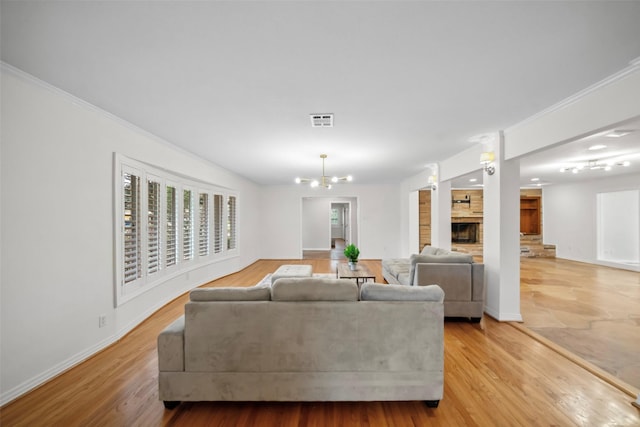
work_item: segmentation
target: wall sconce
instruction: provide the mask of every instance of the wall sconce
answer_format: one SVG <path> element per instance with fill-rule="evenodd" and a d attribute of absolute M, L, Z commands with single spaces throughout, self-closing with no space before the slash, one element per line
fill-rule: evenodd
<path fill-rule="evenodd" d="M 436 184 L 437 182 L 437 176 L 435 175 L 430 175 L 428 178 L 428 188 L 435 191 L 437 188 Z"/>
<path fill-rule="evenodd" d="M 484 167 L 484 171 L 488 173 L 488 175 L 493 175 L 495 172 L 495 167 L 493 163 L 495 159 L 495 155 L 493 151 L 489 152 L 481 152 L 480 163 L 485 166 Z"/>

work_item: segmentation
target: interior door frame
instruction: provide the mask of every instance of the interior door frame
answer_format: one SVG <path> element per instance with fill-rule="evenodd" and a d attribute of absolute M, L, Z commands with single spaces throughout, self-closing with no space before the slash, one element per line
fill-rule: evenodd
<path fill-rule="evenodd" d="M 348 213 L 349 218 L 348 225 L 348 237 L 345 232 L 344 216 L 343 217 L 343 231 L 345 243 L 347 245 L 351 243 L 353 239 L 353 230 L 351 218 L 352 212 L 352 201 L 330 201 L 330 209 L 333 209 L 334 204 L 337 205 L 346 205 Z M 331 223 L 331 212 L 329 212 L 329 218 L 330 226 L 333 227 Z M 344 215 L 344 209 L 342 214 Z"/>

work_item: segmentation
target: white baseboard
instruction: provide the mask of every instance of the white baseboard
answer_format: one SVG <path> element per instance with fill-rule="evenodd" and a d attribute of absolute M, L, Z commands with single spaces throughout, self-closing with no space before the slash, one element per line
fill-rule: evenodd
<path fill-rule="evenodd" d="M 197 284 L 190 284 L 177 292 L 165 301 L 156 304 L 123 327 L 122 327 L 114 334 L 108 337 L 96 344 L 78 353 L 11 389 L 0 394 L 0 406 L 2 406 L 42 385 L 71 368 L 85 361 L 92 356 L 118 341 L 136 327 L 169 302 L 181 295 L 199 285 Z"/>
<path fill-rule="evenodd" d="M 511 321 L 516 322 L 523 322 L 523 319 L 521 313 L 504 313 L 486 306 L 484 312 L 493 318 L 499 321 L 503 322 L 507 322 Z"/>
<path fill-rule="evenodd" d="M 5 404 L 36 388 L 71 368 L 84 361 L 98 352 L 104 349 L 116 341 L 115 336 L 110 336 L 97 344 L 92 346 L 60 363 L 46 370 L 40 374 L 7 391 L 0 394 L 0 406 Z"/>

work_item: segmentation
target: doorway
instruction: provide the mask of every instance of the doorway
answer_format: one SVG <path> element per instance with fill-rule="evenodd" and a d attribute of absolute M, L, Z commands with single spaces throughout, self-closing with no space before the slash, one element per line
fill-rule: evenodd
<path fill-rule="evenodd" d="M 350 202 L 341 202 L 339 203 L 331 203 L 331 247 L 336 248 L 341 245 L 344 247 L 352 241 L 351 237 L 350 216 Z"/>
<path fill-rule="evenodd" d="M 345 259 L 343 252 L 345 246 L 352 243 L 357 245 L 357 198 L 353 197 L 339 198 L 313 197 L 304 197 L 302 201 L 302 215 L 301 219 L 302 229 L 302 259 Z"/>

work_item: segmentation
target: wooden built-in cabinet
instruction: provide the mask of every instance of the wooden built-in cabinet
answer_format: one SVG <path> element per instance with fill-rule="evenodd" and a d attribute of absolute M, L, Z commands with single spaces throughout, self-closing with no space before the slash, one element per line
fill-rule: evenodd
<path fill-rule="evenodd" d="M 520 202 L 520 232 L 524 234 L 541 234 L 541 226 L 540 197 L 521 197 Z"/>

